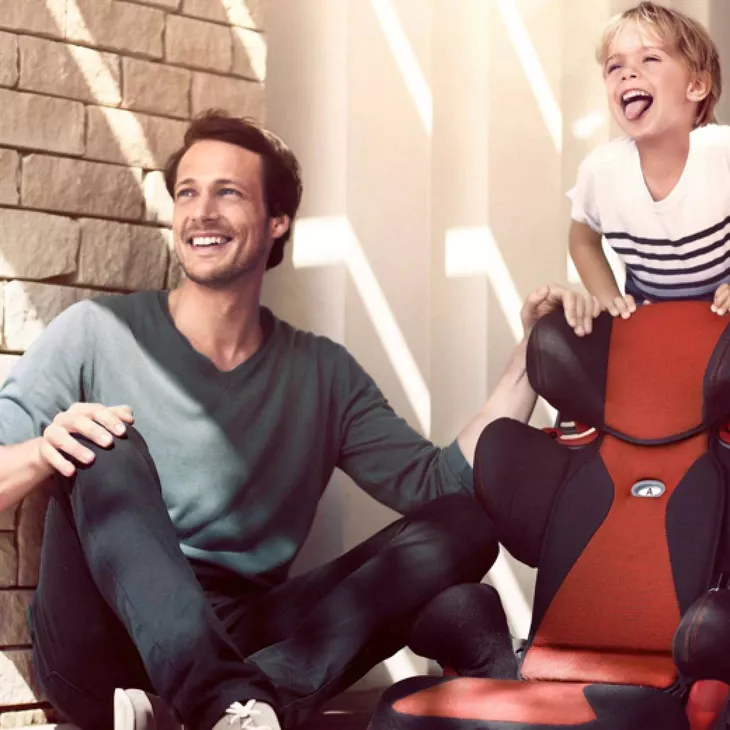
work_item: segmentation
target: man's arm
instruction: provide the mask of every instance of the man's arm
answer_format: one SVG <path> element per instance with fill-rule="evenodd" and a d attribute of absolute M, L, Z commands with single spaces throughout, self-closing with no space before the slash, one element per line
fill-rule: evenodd
<path fill-rule="evenodd" d="M 81 302 L 69 308 L 53 321 L 17 364 L 0 391 L 0 513 L 16 504 L 55 472 L 71 477 L 76 468 L 69 457 L 89 464 L 94 455 L 75 439 L 73 435 L 82 435 L 102 446 L 110 444 L 110 431 L 117 434 L 123 433 L 124 424 L 133 422 L 130 409 L 124 407 L 108 409 L 98 404 L 80 403 L 85 397 L 84 389 L 87 335 L 92 323 L 89 316 L 90 302 Z"/>
<path fill-rule="evenodd" d="M 0 513 L 11 507 L 26 497 L 29 493 L 52 475 L 53 470 L 48 463 L 43 460 L 40 454 L 40 438 L 35 438 L 20 444 L 5 446 L 0 446 Z"/>
<path fill-rule="evenodd" d="M 600 312 L 600 304 L 595 297 L 553 285 L 543 287 L 532 293 L 526 300 L 521 312 L 521 317 L 525 334 L 513 352 L 506 370 L 492 393 L 479 413 L 460 433 L 457 440 L 460 448 L 469 464 L 473 465 L 475 450 L 479 437 L 488 424 L 502 416 L 525 422 L 529 420 L 535 405 L 537 397 L 528 380 L 526 366 L 527 339 L 535 323 L 543 316 L 562 306 L 568 323 L 579 337 L 591 333 L 593 320 Z"/>
<path fill-rule="evenodd" d="M 566 319 L 580 337 L 591 332 L 593 318 L 600 312 L 597 301 L 588 295 L 569 291 L 556 285 L 542 288 L 528 297 L 521 314 L 526 337 L 516 348 L 507 370 L 482 410 L 453 443 L 440 449 L 417 432 L 393 411 L 375 384 L 356 362 L 348 355 L 347 375 L 342 379 L 342 441 L 337 465 L 353 478 L 358 485 L 381 502 L 402 513 L 418 505 L 447 494 L 473 491 L 473 474 L 471 468 L 477 441 L 483 429 L 492 421 L 504 416 L 527 420 L 534 406 L 536 397 L 528 382 L 526 374 L 526 338 L 539 318 L 558 308 L 564 307 Z"/>

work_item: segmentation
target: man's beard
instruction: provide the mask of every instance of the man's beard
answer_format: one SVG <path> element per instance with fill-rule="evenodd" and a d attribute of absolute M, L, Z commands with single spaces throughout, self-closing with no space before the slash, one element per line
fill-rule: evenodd
<path fill-rule="evenodd" d="M 257 246 L 256 250 L 247 252 L 249 256 L 242 262 L 236 263 L 206 275 L 201 275 L 189 270 L 175 246 L 173 253 L 185 277 L 196 284 L 213 289 L 224 289 L 234 283 L 242 281 L 251 273 L 257 269 L 261 263 L 262 258 L 268 255 L 264 246 Z M 190 245 L 183 242 L 183 246 Z"/>
<path fill-rule="evenodd" d="M 178 255 L 176 254 L 180 266 L 185 277 L 191 281 L 199 285 L 214 289 L 222 289 L 226 288 L 231 284 L 244 279 L 250 272 L 256 268 L 255 265 L 245 264 L 239 266 L 231 267 L 218 271 L 206 276 L 201 276 L 189 271 L 184 264 Z"/>

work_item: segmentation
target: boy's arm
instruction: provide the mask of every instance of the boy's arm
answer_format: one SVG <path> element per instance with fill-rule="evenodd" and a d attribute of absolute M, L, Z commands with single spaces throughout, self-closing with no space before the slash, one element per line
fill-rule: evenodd
<path fill-rule="evenodd" d="M 569 234 L 569 251 L 581 279 L 588 292 L 597 298 L 602 307 L 610 312 L 614 316 L 620 315 L 625 317 L 634 311 L 633 301 L 628 301 L 622 296 L 612 271 L 603 250 L 601 234 L 593 230 L 589 225 L 572 219 Z"/>

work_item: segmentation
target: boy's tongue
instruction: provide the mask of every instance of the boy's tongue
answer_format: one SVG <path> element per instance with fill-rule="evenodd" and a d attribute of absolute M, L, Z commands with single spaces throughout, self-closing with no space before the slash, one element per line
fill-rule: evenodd
<path fill-rule="evenodd" d="M 639 118 L 647 109 L 651 103 L 651 99 L 647 98 L 638 98 L 638 99 L 631 101 L 626 105 L 624 110 L 626 118 L 630 121 L 633 121 Z"/>

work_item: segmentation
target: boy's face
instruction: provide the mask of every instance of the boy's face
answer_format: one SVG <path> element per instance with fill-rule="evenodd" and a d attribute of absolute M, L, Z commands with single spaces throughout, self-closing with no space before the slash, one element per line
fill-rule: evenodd
<path fill-rule="evenodd" d="M 698 95 L 698 84 L 684 59 L 654 32 L 635 23 L 629 23 L 618 32 L 613 40 L 603 70 L 611 112 L 622 130 L 630 137 L 638 141 L 657 137 L 666 133 L 689 132 L 693 128 L 699 102 L 703 97 L 701 88 Z"/>

